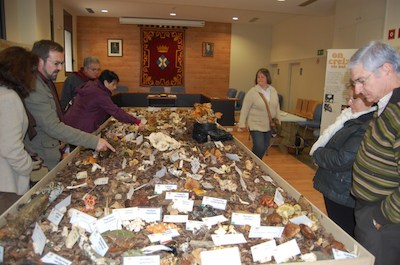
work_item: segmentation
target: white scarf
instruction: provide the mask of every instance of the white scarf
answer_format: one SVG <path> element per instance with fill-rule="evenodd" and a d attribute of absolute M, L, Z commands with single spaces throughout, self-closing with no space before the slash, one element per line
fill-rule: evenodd
<path fill-rule="evenodd" d="M 352 119 L 355 119 L 362 115 L 376 110 L 376 109 L 375 105 L 369 109 L 368 110 L 359 112 L 353 113 L 350 107 L 347 108 L 342 111 L 340 115 L 336 118 L 335 122 L 326 128 L 315 143 L 313 145 L 309 153 L 311 157 L 312 156 L 315 150 L 320 147 L 324 147 L 336 132 L 343 128 L 345 122 Z"/>

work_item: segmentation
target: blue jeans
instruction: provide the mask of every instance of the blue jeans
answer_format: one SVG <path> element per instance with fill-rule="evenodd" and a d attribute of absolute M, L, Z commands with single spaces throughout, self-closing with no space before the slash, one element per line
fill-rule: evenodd
<path fill-rule="evenodd" d="M 251 134 L 253 144 L 252 151 L 255 155 L 262 159 L 270 145 L 270 141 L 272 135 L 270 131 L 266 132 L 254 131 L 250 131 L 250 136 Z"/>

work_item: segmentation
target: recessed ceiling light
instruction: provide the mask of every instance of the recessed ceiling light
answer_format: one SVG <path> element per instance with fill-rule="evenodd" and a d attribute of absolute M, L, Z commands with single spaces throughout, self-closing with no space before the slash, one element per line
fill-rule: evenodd
<path fill-rule="evenodd" d="M 287 0 L 285 0 L 276 0 L 279 2 L 283 2 Z"/>
<path fill-rule="evenodd" d="M 235 16 L 236 17 L 232 17 L 232 20 L 236 20 L 235 21 L 239 20 L 239 18 Z"/>
<path fill-rule="evenodd" d="M 101 12 L 104 13 L 108 13 L 108 10 L 106 9 L 102 9 Z"/>
<path fill-rule="evenodd" d="M 176 16 L 176 13 L 174 12 L 170 12 L 170 16 Z"/>

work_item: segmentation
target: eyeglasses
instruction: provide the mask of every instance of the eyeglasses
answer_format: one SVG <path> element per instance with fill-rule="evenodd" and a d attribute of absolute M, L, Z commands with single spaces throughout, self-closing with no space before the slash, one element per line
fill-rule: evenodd
<path fill-rule="evenodd" d="M 65 63 L 66 62 L 62 62 L 56 61 L 55 62 L 50 60 L 46 60 L 55 66 L 56 67 L 63 66 Z"/>
<path fill-rule="evenodd" d="M 361 77 L 355 80 L 350 80 L 350 85 L 352 85 L 354 87 L 358 84 L 362 85 L 360 86 L 365 86 L 365 85 L 370 77 L 371 77 L 371 75 L 375 73 L 378 69 L 382 67 L 384 65 L 382 65 L 378 67 L 374 70 L 366 77 Z"/>
<path fill-rule="evenodd" d="M 365 86 L 366 83 L 371 76 L 373 74 L 374 74 L 375 71 L 373 72 L 366 77 L 364 78 L 365 77 L 361 77 L 355 80 L 350 80 L 350 84 L 355 87 L 358 84 L 362 85 L 360 86 Z"/>

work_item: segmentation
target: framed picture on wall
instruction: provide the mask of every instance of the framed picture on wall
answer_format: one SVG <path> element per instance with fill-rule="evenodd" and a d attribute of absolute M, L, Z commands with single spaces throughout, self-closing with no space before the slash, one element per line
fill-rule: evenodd
<path fill-rule="evenodd" d="M 202 45 L 202 56 L 205 57 L 213 57 L 214 51 L 214 43 L 208 42 L 203 42 Z"/>
<path fill-rule="evenodd" d="M 122 56 L 123 46 L 122 39 L 108 39 L 108 56 L 113 56 L 120 57 Z"/>

